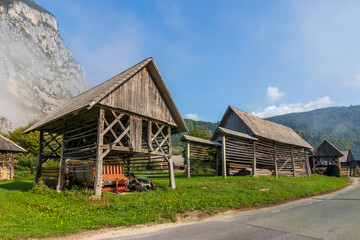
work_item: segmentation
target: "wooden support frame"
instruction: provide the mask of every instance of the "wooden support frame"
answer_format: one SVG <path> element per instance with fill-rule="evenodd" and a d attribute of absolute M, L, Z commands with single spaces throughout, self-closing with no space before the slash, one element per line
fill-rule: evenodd
<path fill-rule="evenodd" d="M 226 154 L 226 138 L 224 134 L 222 137 L 222 177 L 225 178 L 227 177 L 227 171 Z"/>
<path fill-rule="evenodd" d="M 291 158 L 293 170 L 293 177 L 296 177 L 296 170 L 295 166 L 294 153 L 293 146 L 291 146 Z"/>
<path fill-rule="evenodd" d="M 57 193 L 58 192 L 60 192 L 63 186 L 64 179 L 65 175 L 65 160 L 64 155 L 65 137 L 65 125 L 62 134 L 61 154 L 60 159 L 59 167 L 58 180 L 56 188 Z"/>
<path fill-rule="evenodd" d="M 256 144 L 257 143 L 253 142 L 253 154 L 252 169 L 252 176 L 255 176 L 257 174 L 256 171 Z"/>
<path fill-rule="evenodd" d="M 97 146 L 97 150 L 95 166 L 95 176 L 94 191 L 94 195 L 98 197 L 101 197 L 102 192 L 102 188 L 103 162 L 103 155 L 104 157 L 103 151 L 103 147 L 102 149 L 103 142 L 105 118 L 105 110 L 102 108 L 100 108 L 99 113 L 98 125 Z"/>
<path fill-rule="evenodd" d="M 186 147 L 186 155 L 187 171 L 187 176 L 189 179 L 190 175 L 190 144 L 191 143 L 187 142 Z"/>
<path fill-rule="evenodd" d="M 310 166 L 309 159 L 307 151 L 306 147 L 305 149 L 304 147 L 305 159 L 306 168 L 307 172 L 307 176 L 309 176 L 310 178 L 311 172 Z"/>
<path fill-rule="evenodd" d="M 35 180 L 35 183 L 38 183 L 41 176 L 41 173 L 43 161 L 42 157 L 43 149 L 43 143 L 44 135 L 44 131 L 40 131 L 39 140 L 38 158 L 37 164 L 37 168 Z"/>
<path fill-rule="evenodd" d="M 274 165 L 275 173 L 275 177 L 278 178 L 278 169 L 276 157 L 277 155 L 276 143 L 274 141 Z"/>
<path fill-rule="evenodd" d="M 175 177 L 174 172 L 174 166 L 172 158 L 171 140 L 171 128 L 172 127 L 168 126 L 168 135 L 169 143 L 168 141 L 169 147 L 169 155 L 167 157 L 168 161 L 169 177 L 169 182 L 171 188 L 176 189 Z M 165 139 L 164 140 L 165 142 Z"/>

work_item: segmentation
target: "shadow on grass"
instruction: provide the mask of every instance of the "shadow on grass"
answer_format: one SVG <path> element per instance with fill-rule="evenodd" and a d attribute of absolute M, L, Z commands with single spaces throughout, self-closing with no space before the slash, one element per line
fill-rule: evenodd
<path fill-rule="evenodd" d="M 12 191 L 16 190 L 18 191 L 27 192 L 33 187 L 33 183 L 32 182 L 18 181 L 12 181 L 14 182 L 3 183 L 3 185 L 0 181 L 0 189 L 4 189 Z"/>

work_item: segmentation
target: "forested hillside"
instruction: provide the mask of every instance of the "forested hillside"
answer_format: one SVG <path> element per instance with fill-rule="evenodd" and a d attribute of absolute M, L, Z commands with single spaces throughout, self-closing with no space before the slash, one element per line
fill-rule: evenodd
<path fill-rule="evenodd" d="M 189 131 L 190 134 L 198 137 L 205 138 L 210 138 L 217 127 L 219 122 L 213 123 L 214 122 L 197 121 L 189 119 L 184 119 L 185 122 L 188 127 Z M 174 146 L 178 146 L 181 145 L 180 141 L 179 141 L 182 135 L 183 134 L 176 134 L 172 136 L 172 142 Z"/>
<path fill-rule="evenodd" d="M 338 147 L 339 149 L 344 150 L 355 147 L 360 148 L 360 105 L 356 106 L 344 107 L 336 107 L 324 108 L 306 112 L 286 114 L 268 118 L 270 120 L 290 127 L 295 130 L 307 141 L 315 148 L 323 139 L 327 139 Z"/>

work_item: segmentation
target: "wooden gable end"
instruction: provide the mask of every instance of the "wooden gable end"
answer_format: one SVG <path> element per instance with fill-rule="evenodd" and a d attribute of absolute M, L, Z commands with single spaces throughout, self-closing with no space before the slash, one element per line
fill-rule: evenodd
<path fill-rule="evenodd" d="M 327 141 L 323 141 L 321 145 L 315 150 L 315 155 L 318 156 L 342 156 L 343 154 L 328 142 Z"/>
<path fill-rule="evenodd" d="M 100 104 L 124 110 L 143 116 L 166 123 L 173 126 L 177 126 L 174 119 L 158 89 L 154 81 L 146 68 L 144 68 L 116 89 L 99 102 Z"/>
<path fill-rule="evenodd" d="M 250 135 L 254 135 L 254 134 L 251 130 L 245 123 L 233 110 L 229 109 L 223 118 L 219 126 L 228 129 L 242 133 L 244 133 Z"/>

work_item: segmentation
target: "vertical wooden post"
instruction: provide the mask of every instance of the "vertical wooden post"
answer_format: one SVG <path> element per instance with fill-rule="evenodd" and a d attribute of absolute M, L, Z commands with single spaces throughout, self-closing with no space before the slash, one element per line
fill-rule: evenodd
<path fill-rule="evenodd" d="M 102 157 L 103 151 L 103 137 L 104 127 L 105 111 L 102 107 L 99 112 L 98 126 L 97 135 L 97 151 L 96 155 L 95 172 L 95 177 L 94 192 L 95 196 L 96 196 L 100 197 L 102 192 L 102 185 L 103 165 L 103 155 Z"/>
<path fill-rule="evenodd" d="M 307 150 L 308 149 L 304 148 L 305 156 L 305 162 L 306 166 L 305 164 L 307 171 L 307 175 L 310 176 L 311 174 L 310 166 L 309 162 L 308 153 L 307 155 Z"/>
<path fill-rule="evenodd" d="M 186 149 L 187 155 L 186 153 L 187 159 L 186 157 L 187 165 L 187 177 L 190 177 L 190 144 L 191 143 L 187 142 L 187 151 Z"/>
<path fill-rule="evenodd" d="M 168 159 L 168 164 L 169 178 L 170 188 L 171 186 L 174 190 L 176 187 L 175 180 L 174 171 L 174 167 L 172 157 L 171 155 Z"/>
<path fill-rule="evenodd" d="M 253 145 L 253 155 L 252 170 L 252 175 L 255 176 L 256 174 L 256 169 L 257 171 L 256 166 L 256 144 L 254 140 Z"/>
<path fill-rule="evenodd" d="M 44 137 L 44 131 L 40 131 L 39 142 L 38 156 L 37 167 L 36 174 L 35 183 L 38 183 L 41 176 L 42 166 L 43 163 L 42 158 L 43 145 Z"/>
<path fill-rule="evenodd" d="M 220 163 L 220 148 L 217 147 L 216 152 L 216 176 L 220 176 L 220 170 L 221 168 L 219 167 Z"/>
<path fill-rule="evenodd" d="M 342 172 L 340 159 L 341 158 L 337 157 L 338 165 L 340 171 L 340 175 L 342 175 Z"/>
<path fill-rule="evenodd" d="M 169 170 L 169 176 L 170 188 L 171 186 L 174 190 L 176 187 L 174 172 L 174 166 L 172 158 L 172 150 L 171 133 L 171 128 L 172 127 L 168 126 L 168 136 L 169 142 L 168 140 L 169 153 L 169 157 L 168 161 L 169 165 L 168 164 Z"/>
<path fill-rule="evenodd" d="M 276 178 L 278 178 L 278 168 L 276 159 L 277 151 L 276 147 L 276 143 L 274 141 L 274 160 L 275 174 Z"/>
<path fill-rule="evenodd" d="M 4 167 L 5 166 L 3 161 L 1 169 L 0 170 L 1 170 L 0 173 L 0 180 L 1 180 L 5 179 L 4 174 L 4 170 L 5 172 Z"/>
<path fill-rule="evenodd" d="M 293 151 L 293 146 L 291 146 L 291 155 L 293 170 L 293 177 L 296 177 L 295 166 L 294 156 Z"/>
<path fill-rule="evenodd" d="M 14 177 L 14 156 L 12 152 L 10 155 L 10 179 L 13 179 Z"/>
<path fill-rule="evenodd" d="M 59 193 L 62 188 L 64 180 L 64 175 L 65 165 L 64 152 L 65 130 L 65 125 L 62 132 L 61 153 L 60 158 L 59 171 L 58 180 L 56 188 L 56 191 Z"/>
<path fill-rule="evenodd" d="M 148 149 L 149 151 L 153 151 L 152 140 L 152 122 L 150 121 L 148 122 L 147 133 L 147 139 Z"/>
<path fill-rule="evenodd" d="M 312 157 L 313 167 L 313 174 L 315 174 L 315 168 L 316 170 L 315 163 L 315 156 Z"/>
<path fill-rule="evenodd" d="M 227 168 L 226 163 L 227 165 L 226 160 L 226 145 L 225 147 L 226 142 L 225 135 L 223 135 L 222 138 L 222 177 L 225 178 L 227 177 Z"/>

